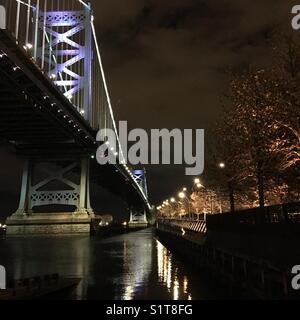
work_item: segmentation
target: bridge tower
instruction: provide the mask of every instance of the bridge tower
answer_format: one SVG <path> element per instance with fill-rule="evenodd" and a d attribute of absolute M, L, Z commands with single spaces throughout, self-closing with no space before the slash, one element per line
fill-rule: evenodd
<path fill-rule="evenodd" d="M 130 217 L 129 226 L 132 227 L 138 227 L 147 226 L 148 224 L 146 213 L 146 209 L 142 207 L 138 207 L 132 206 L 130 208 Z M 146 197 L 148 197 L 147 188 L 146 173 L 145 169 L 142 169 L 138 170 L 134 170 L 133 173 L 134 178 L 143 191 Z"/>
<path fill-rule="evenodd" d="M 90 221 L 94 214 L 90 204 L 89 185 L 89 169 L 90 155 L 67 152 L 69 145 L 69 141 L 57 141 L 57 151 L 51 159 L 47 154 L 25 159 L 22 180 L 19 208 L 7 221 L 7 235 L 22 234 L 73 233 L 90 233 Z M 36 10 L 36 16 L 33 20 L 36 24 L 36 38 L 34 50 L 37 61 L 48 76 L 86 120 L 91 124 L 92 104 L 92 30 L 91 21 L 92 17 L 90 8 L 85 7 L 82 11 L 52 11 Z M 75 211 L 63 212 L 53 212 L 53 204 L 62 208 L 66 206 L 72 206 Z M 43 206 L 46 213 L 38 213 L 37 209 Z"/>

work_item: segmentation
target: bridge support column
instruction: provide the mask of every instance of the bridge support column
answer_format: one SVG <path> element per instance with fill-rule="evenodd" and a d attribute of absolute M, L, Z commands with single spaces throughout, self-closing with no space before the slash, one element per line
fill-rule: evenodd
<path fill-rule="evenodd" d="M 42 161 L 26 160 L 24 164 L 20 200 L 18 209 L 12 216 L 7 219 L 7 235 L 31 234 L 90 233 L 90 223 L 93 216 L 93 211 L 90 204 L 89 185 L 89 160 L 86 156 L 75 161 L 73 160 Z M 54 212 L 50 209 L 52 205 L 66 206 L 70 209 L 75 207 L 75 210 L 67 212 Z M 41 213 L 37 213 L 37 207 L 45 206 L 47 212 Z"/>
<path fill-rule="evenodd" d="M 30 176 L 29 169 L 30 171 L 29 164 L 29 160 L 25 160 L 24 167 L 23 166 L 22 180 L 21 193 L 19 202 L 19 206 L 17 210 L 14 214 L 16 216 L 23 216 L 29 213 L 28 207 L 27 204 L 28 203 L 27 198 L 28 200 L 29 187 L 30 181 L 29 183 Z"/>
<path fill-rule="evenodd" d="M 148 223 L 145 209 L 138 209 L 131 207 L 130 210 L 130 216 L 129 227 L 144 227 L 148 225 Z"/>

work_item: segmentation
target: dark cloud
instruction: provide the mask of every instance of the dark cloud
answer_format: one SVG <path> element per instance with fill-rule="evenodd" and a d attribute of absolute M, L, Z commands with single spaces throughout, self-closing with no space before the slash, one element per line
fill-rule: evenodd
<path fill-rule="evenodd" d="M 207 128 L 214 122 L 220 111 L 220 97 L 226 89 L 227 81 L 227 70 L 238 69 L 253 64 L 266 64 L 269 58 L 266 52 L 267 43 L 273 28 L 281 24 L 290 24 L 292 6 L 297 1 L 255 0 L 238 1 L 234 0 L 184 1 L 164 0 L 108 1 L 94 2 L 95 13 L 98 23 L 97 28 L 101 41 L 102 50 L 115 113 L 117 119 L 128 120 L 130 127 L 155 128 Z M 166 166 L 160 167 L 151 166 L 148 171 L 151 196 L 155 202 L 174 193 L 180 185 L 188 183 L 190 178 L 184 176 L 183 167 Z"/>

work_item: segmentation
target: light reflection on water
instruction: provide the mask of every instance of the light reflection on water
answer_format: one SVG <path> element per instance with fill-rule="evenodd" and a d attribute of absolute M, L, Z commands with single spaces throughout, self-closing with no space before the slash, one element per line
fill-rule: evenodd
<path fill-rule="evenodd" d="M 172 299 L 174 300 L 183 299 L 187 299 L 192 300 L 192 294 L 188 292 L 188 280 L 186 274 L 181 278 L 178 269 L 178 265 L 173 266 L 174 260 L 170 251 L 165 248 L 158 240 L 156 240 L 157 262 L 157 269 L 159 281 L 164 284 L 165 284 L 170 294 L 173 294 Z"/>
<path fill-rule="evenodd" d="M 27 238 L 13 238 L 0 241 L 0 263 L 6 267 L 9 278 L 21 278 L 47 274 L 58 273 L 63 276 L 83 278 L 76 289 L 70 294 L 58 298 L 79 299 L 121 299 L 125 300 L 140 299 L 185 300 L 206 298 L 208 293 L 198 274 L 192 271 L 179 261 L 164 247 L 160 241 L 154 238 L 152 230 L 148 229 L 105 239 L 91 238 L 83 236 L 77 237 Z"/>

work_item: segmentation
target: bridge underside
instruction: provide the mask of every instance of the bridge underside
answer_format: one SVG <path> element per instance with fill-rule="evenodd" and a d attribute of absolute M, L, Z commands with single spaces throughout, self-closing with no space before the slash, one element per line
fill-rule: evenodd
<path fill-rule="evenodd" d="M 132 207 L 130 210 L 130 216 L 129 227 L 132 228 L 136 228 L 147 227 L 148 225 L 147 217 L 146 215 L 146 211 L 142 208 L 136 208 Z"/>
<path fill-rule="evenodd" d="M 100 166 L 95 159 L 95 155 L 98 145 L 95 139 L 96 133 L 65 96 L 39 68 L 30 57 L 25 50 L 17 46 L 14 39 L 5 30 L 0 30 L 0 137 L 5 144 L 9 144 L 13 152 L 31 163 L 42 162 L 51 162 L 77 160 L 85 158 L 88 163 L 91 183 L 99 184 L 121 198 L 126 202 L 134 207 L 148 207 L 138 188 L 134 183 L 122 165 L 110 165 Z M 80 229 L 86 231 L 89 217 L 83 217 L 62 214 L 61 217 L 50 216 L 57 230 L 62 229 L 73 231 Z M 25 215 L 14 217 L 8 222 L 17 230 L 25 229 L 30 231 L 35 230 L 34 226 L 46 221 L 49 217 L 42 215 L 31 216 L 31 210 L 25 211 Z M 73 174 L 80 177 L 80 168 L 75 168 Z M 53 227 L 49 223 L 49 231 Z"/>

